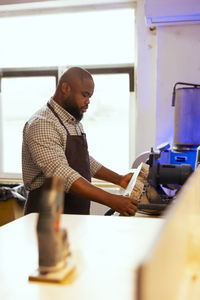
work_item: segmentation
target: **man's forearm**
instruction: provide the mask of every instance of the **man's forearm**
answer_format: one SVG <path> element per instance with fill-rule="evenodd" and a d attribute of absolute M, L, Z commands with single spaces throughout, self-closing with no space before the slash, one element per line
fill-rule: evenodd
<path fill-rule="evenodd" d="M 120 182 L 123 176 L 118 174 L 111 170 L 106 168 L 107 167 L 102 166 L 96 173 L 94 176 L 95 178 L 103 180 L 114 183 L 115 184 L 120 185 Z"/>
<path fill-rule="evenodd" d="M 78 179 L 71 185 L 70 192 L 80 196 L 83 197 L 83 202 L 85 198 L 89 200 L 94 201 L 112 208 L 120 213 L 120 215 L 128 216 L 131 215 L 135 215 L 135 213 L 137 209 L 137 200 L 134 200 L 128 197 L 125 197 L 121 195 L 118 195 L 107 192 L 93 185 L 89 182 L 83 178 L 82 177 Z"/>
<path fill-rule="evenodd" d="M 113 198 L 113 194 L 107 192 L 93 185 L 83 178 L 79 178 L 73 183 L 69 191 L 84 198 L 86 198 L 92 201 L 94 201 L 108 206 L 112 205 Z"/>

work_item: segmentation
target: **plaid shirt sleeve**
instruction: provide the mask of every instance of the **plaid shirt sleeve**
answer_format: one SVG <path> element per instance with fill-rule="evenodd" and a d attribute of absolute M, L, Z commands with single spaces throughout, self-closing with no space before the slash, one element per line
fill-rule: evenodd
<path fill-rule="evenodd" d="M 23 153 L 23 157 L 28 161 L 29 156 L 29 163 L 23 164 L 23 160 L 22 158 L 23 171 L 23 175 L 25 186 L 28 190 L 34 189 L 40 186 L 44 181 L 45 177 L 49 177 L 56 176 L 60 177 L 64 179 L 65 189 L 66 193 L 70 188 L 74 181 L 81 177 L 81 175 L 70 167 L 66 158 L 65 153 L 64 144 L 65 146 L 64 136 L 61 134 L 60 129 L 52 120 L 42 119 L 38 119 L 38 120 L 29 124 L 29 123 L 26 124 L 24 130 Z M 26 181 L 30 183 L 30 179 L 35 177 L 38 186 L 34 186 L 33 179 L 31 185 L 26 183 Z M 36 173 L 40 174 L 40 183 L 37 179 Z M 44 174 L 41 178 L 41 171 Z M 66 133 L 65 136 L 66 139 Z"/>
<path fill-rule="evenodd" d="M 101 164 L 97 161 L 91 156 L 90 157 L 90 162 L 91 176 L 94 177 L 94 176 L 98 170 L 102 167 L 102 164 Z"/>

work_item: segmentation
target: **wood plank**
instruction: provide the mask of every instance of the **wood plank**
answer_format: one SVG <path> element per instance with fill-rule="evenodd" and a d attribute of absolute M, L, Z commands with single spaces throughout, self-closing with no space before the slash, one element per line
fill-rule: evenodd
<path fill-rule="evenodd" d="M 138 267 L 137 276 L 138 283 L 137 296 L 137 300 L 192 300 L 199 299 L 200 291 L 200 169 L 198 168 L 189 178 L 180 191 L 176 201 L 171 205 L 165 214 L 166 222 L 163 227 L 153 245 L 153 248 L 148 253 L 142 264 Z"/>
<path fill-rule="evenodd" d="M 144 186 L 144 184 L 148 176 L 149 172 L 149 165 L 145 164 L 146 163 L 141 163 L 137 168 L 133 170 L 133 175 L 127 187 L 124 192 L 124 195 L 126 195 L 135 200 L 139 200 L 140 197 L 142 193 Z"/>

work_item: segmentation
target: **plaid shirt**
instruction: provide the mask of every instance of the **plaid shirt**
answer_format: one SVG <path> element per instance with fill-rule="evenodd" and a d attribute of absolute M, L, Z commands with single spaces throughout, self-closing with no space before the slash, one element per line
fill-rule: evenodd
<path fill-rule="evenodd" d="M 58 119 L 46 105 L 35 113 L 26 123 L 24 127 L 23 134 L 22 157 L 22 172 L 25 189 L 29 191 L 38 188 L 43 184 L 46 177 L 57 176 L 64 179 L 65 191 L 68 192 L 74 181 L 81 177 L 81 175 L 69 166 L 68 162 L 65 155 L 65 150 L 67 146 L 67 133 L 64 127 L 60 123 Z M 80 135 L 83 131 L 82 124 L 78 121 L 51 98 L 49 102 L 50 104 L 63 122 L 71 135 Z M 92 176 L 103 166 L 90 156 L 90 167 Z"/>

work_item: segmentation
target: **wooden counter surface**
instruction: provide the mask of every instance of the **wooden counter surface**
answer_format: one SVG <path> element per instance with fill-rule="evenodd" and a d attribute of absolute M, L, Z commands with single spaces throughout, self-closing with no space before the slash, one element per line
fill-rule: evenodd
<path fill-rule="evenodd" d="M 37 219 L 37 214 L 31 214 L 5 225 L 0 228 L 0 298 L 6 300 L 14 300 L 18 299 L 23 300 L 52 300 L 50 299 L 59 300 L 61 299 L 80 300 L 135 300 L 135 285 L 134 281 L 136 268 L 150 247 L 154 244 L 155 239 L 163 224 L 164 220 L 159 218 L 127 217 L 84 216 L 72 215 L 62 215 L 61 227 L 67 228 L 73 256 L 77 268 L 62 284 L 37 282 L 29 281 L 28 276 L 34 272 L 38 266 L 38 257 L 37 240 L 35 230 Z"/>

